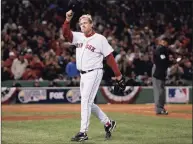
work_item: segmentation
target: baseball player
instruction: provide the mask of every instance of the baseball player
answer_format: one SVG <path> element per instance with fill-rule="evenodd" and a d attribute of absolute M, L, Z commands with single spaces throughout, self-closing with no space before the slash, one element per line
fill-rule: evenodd
<path fill-rule="evenodd" d="M 102 79 L 103 73 L 103 59 L 106 58 L 107 64 L 111 67 L 115 74 L 118 86 L 123 90 L 125 89 L 125 81 L 116 63 L 112 54 L 113 50 L 109 44 L 106 38 L 100 34 L 96 33 L 93 29 L 93 23 L 91 15 L 82 15 L 79 19 L 79 24 L 82 32 L 75 32 L 70 30 L 70 22 L 73 16 L 72 10 L 69 10 L 66 14 L 66 19 L 62 27 L 63 35 L 68 41 L 76 45 L 76 58 L 77 68 L 80 72 L 81 78 L 80 82 L 81 104 L 81 125 L 80 130 L 70 141 L 81 141 L 88 140 L 87 134 L 90 121 L 91 111 L 104 125 L 106 134 L 105 136 L 107 139 L 111 137 L 112 132 L 116 126 L 116 121 L 110 119 L 94 102 L 95 97 Z"/>

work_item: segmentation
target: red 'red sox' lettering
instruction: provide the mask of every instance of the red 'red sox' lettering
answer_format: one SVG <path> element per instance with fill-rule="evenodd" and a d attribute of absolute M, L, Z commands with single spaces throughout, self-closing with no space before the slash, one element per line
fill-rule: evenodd
<path fill-rule="evenodd" d="M 95 49 L 92 45 L 87 44 L 86 47 L 88 49 L 92 51 L 93 53 Z"/>
<path fill-rule="evenodd" d="M 86 50 L 87 49 L 91 51 L 94 52 L 94 51 L 96 48 L 91 45 L 87 44 L 86 46 Z M 76 48 L 82 48 L 83 44 L 84 43 L 77 43 L 75 44 Z"/>

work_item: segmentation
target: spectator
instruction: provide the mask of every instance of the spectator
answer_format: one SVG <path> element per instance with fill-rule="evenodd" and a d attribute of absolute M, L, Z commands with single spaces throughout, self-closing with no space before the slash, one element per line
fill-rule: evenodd
<path fill-rule="evenodd" d="M 4 66 L 8 68 L 9 69 L 10 69 L 14 59 L 15 59 L 15 55 L 14 52 L 9 52 L 9 58 L 5 60 L 7 61 L 4 62 Z"/>
<path fill-rule="evenodd" d="M 24 57 L 25 53 L 23 52 L 22 51 L 19 55 L 19 57 L 15 59 L 14 60 L 11 67 L 11 72 L 13 73 L 15 81 L 16 80 L 22 79 L 21 78 L 22 76 L 25 71 L 27 66 L 28 66 L 28 63 L 26 59 L 24 59 Z"/>
<path fill-rule="evenodd" d="M 26 67 L 26 69 L 22 76 L 22 80 L 35 80 L 36 79 L 36 75 L 29 65 Z"/>
<path fill-rule="evenodd" d="M 169 82 L 170 86 L 171 84 L 175 84 L 176 82 L 180 80 L 181 77 L 184 72 L 182 67 L 177 63 L 173 65 L 168 69 L 168 76 L 170 80 L 170 84 Z"/>
<path fill-rule="evenodd" d="M 53 80 L 57 78 L 58 75 L 61 71 L 61 69 L 59 65 L 58 64 L 58 59 L 54 52 L 52 50 L 48 52 L 45 54 L 45 67 L 43 77 L 43 79 L 49 80 Z"/>
<path fill-rule="evenodd" d="M 132 71 L 131 74 L 130 78 L 128 79 L 126 84 L 129 86 L 137 86 L 141 85 L 139 81 L 137 81 L 137 79 L 136 75 L 134 71 Z"/>
<path fill-rule="evenodd" d="M 8 29 L 12 30 L 16 30 L 17 29 L 17 25 L 15 24 L 11 18 L 9 18 L 7 23 L 4 25 L 4 30 L 3 28 L 2 32 L 7 32 Z"/>
<path fill-rule="evenodd" d="M 28 63 L 30 63 L 32 61 L 33 57 L 32 49 L 28 48 L 30 49 L 27 49 L 27 53 L 25 54 L 24 58 L 27 59 Z"/>
<path fill-rule="evenodd" d="M 142 68 L 141 69 L 144 73 L 141 75 L 145 75 L 146 72 L 147 76 L 151 77 L 151 71 L 153 64 L 151 60 L 149 58 L 147 54 L 145 54 L 145 55 L 141 57 L 142 62 L 141 66 L 142 64 Z"/>
<path fill-rule="evenodd" d="M 14 60 L 16 56 L 15 56 L 14 52 L 9 52 L 9 58 L 5 60 L 7 61 L 4 62 L 3 68 L 4 66 L 3 71 L 5 72 L 6 71 L 10 77 L 11 79 L 12 75 L 11 68 L 13 61 Z"/>
<path fill-rule="evenodd" d="M 140 59 L 138 58 L 141 57 L 142 53 L 141 54 L 140 50 L 137 45 L 133 45 L 133 49 L 134 49 L 132 52 L 128 51 L 129 53 L 129 60 L 132 61 L 135 59 L 136 56 L 136 59 Z"/>
<path fill-rule="evenodd" d="M 135 67 L 132 61 L 128 61 L 127 66 L 127 67 L 126 71 L 125 76 L 130 77 L 131 77 L 132 73 L 135 69 Z"/>
<path fill-rule="evenodd" d="M 38 79 L 42 77 L 43 71 L 45 66 L 44 66 L 43 62 L 41 62 L 39 57 L 37 56 L 39 55 L 34 55 L 33 59 L 30 63 L 30 66 L 34 74 L 36 79 Z"/>
<path fill-rule="evenodd" d="M 121 72 L 121 73 L 125 75 L 127 70 L 127 66 L 129 61 L 129 58 L 125 51 L 122 49 L 120 53 L 121 54 L 118 54 L 115 58 L 115 60 L 119 66 L 119 68 Z"/>
<path fill-rule="evenodd" d="M 4 66 L 4 61 L 2 61 L 1 64 L 1 79 L 2 81 L 11 80 L 11 76 L 10 72 L 7 67 Z"/>
<path fill-rule="evenodd" d="M 66 74 L 66 66 L 70 60 L 70 56 L 71 57 L 66 51 L 62 51 L 64 52 L 59 56 L 58 57 L 58 63 L 61 68 L 61 70 L 64 77 Z"/>
<path fill-rule="evenodd" d="M 190 61 L 186 61 L 184 64 L 183 69 L 183 73 L 182 78 L 185 84 L 188 85 L 192 84 L 193 74 L 192 65 Z"/>
<path fill-rule="evenodd" d="M 137 76 L 138 75 L 143 75 L 144 74 L 143 67 L 143 63 L 138 53 L 135 53 L 135 56 L 133 62 L 134 66 L 134 70 Z"/>
<path fill-rule="evenodd" d="M 79 74 L 80 76 L 78 69 L 77 71 L 76 63 L 76 59 L 74 54 L 71 58 L 71 61 L 67 64 L 66 69 L 67 76 L 71 79 L 74 78 L 79 77 Z"/>

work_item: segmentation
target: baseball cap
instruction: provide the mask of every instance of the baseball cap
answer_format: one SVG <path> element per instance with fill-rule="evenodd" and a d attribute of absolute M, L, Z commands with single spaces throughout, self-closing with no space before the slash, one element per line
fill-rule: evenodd
<path fill-rule="evenodd" d="M 42 21 L 43 26 L 44 25 L 47 24 L 47 21 Z"/>
<path fill-rule="evenodd" d="M 15 55 L 14 52 L 9 52 L 9 56 L 14 56 Z"/>
<path fill-rule="evenodd" d="M 27 49 L 27 53 L 32 53 L 32 49 L 28 48 L 30 49 Z"/>

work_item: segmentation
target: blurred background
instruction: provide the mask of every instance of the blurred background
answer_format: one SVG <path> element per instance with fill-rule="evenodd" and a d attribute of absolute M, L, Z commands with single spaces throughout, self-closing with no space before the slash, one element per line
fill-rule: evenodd
<path fill-rule="evenodd" d="M 174 86 L 187 86 L 192 84 L 192 64 L 193 60 L 192 49 L 192 2 L 188 1 L 179 1 L 175 0 L 165 1 L 147 1 L 133 0 L 127 1 L 119 0 L 108 0 L 104 1 L 96 0 L 88 0 L 83 10 L 76 13 L 72 21 L 71 28 L 75 31 L 79 31 L 78 20 L 79 16 L 85 13 L 91 14 L 93 19 L 96 32 L 105 36 L 113 48 L 115 59 L 123 75 L 126 76 L 128 86 L 151 86 L 152 82 L 151 78 L 152 60 L 153 52 L 160 40 L 165 38 L 169 39 L 169 47 L 177 53 L 170 56 L 170 67 L 168 68 L 166 84 Z M 1 0 L 1 79 L 3 82 L 10 81 L 13 86 L 20 85 L 19 80 L 32 81 L 34 87 L 39 87 L 41 81 L 48 81 L 48 86 L 59 87 L 61 82 L 66 86 L 78 86 L 80 77 L 79 72 L 76 68 L 75 57 L 75 47 L 66 41 L 62 35 L 62 25 L 65 19 L 65 14 L 68 10 L 67 6 L 68 0 L 17 0 L 13 1 L 9 0 Z M 106 65 L 104 60 L 104 75 L 102 83 L 104 85 L 112 84 L 114 75 L 111 69 Z M 183 59 L 179 63 L 175 63 L 175 59 L 181 54 Z"/>

